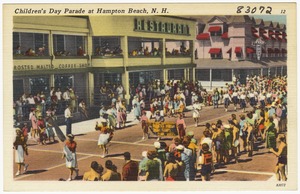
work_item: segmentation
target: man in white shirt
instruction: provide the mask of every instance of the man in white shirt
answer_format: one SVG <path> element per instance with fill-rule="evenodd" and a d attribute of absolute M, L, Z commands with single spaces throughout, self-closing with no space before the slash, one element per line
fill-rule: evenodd
<path fill-rule="evenodd" d="M 68 104 L 64 112 L 65 119 L 66 125 L 66 135 L 71 134 L 72 134 L 72 119 L 71 121 L 72 116 L 71 109 L 70 111 L 70 107 Z"/>

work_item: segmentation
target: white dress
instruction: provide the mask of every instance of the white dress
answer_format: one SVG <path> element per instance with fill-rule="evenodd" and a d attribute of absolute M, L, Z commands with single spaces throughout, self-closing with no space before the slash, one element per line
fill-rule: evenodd
<path fill-rule="evenodd" d="M 194 104 L 193 107 L 193 118 L 199 118 L 200 116 L 201 105 L 199 104 Z"/>
<path fill-rule="evenodd" d="M 15 151 L 15 162 L 18 163 L 24 163 L 24 151 L 22 145 L 18 145 L 17 149 Z"/>

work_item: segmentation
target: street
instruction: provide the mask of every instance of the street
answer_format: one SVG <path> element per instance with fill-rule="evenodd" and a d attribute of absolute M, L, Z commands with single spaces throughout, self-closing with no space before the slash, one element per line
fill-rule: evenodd
<path fill-rule="evenodd" d="M 72 132 L 75 136 L 75 140 L 77 143 L 77 151 L 79 175 L 74 181 L 82 179 L 83 173 L 89 170 L 91 162 L 95 160 L 104 167 L 105 161 L 109 159 L 118 167 L 118 172 L 122 173 L 122 168 L 124 161 L 123 153 L 127 151 L 131 153 L 132 159 L 138 161 L 142 158 L 141 153 L 148 150 L 154 150 L 153 143 L 158 139 L 154 134 L 150 139 L 142 140 L 142 134 L 141 125 L 137 120 L 133 120 L 129 114 L 129 121 L 124 129 L 116 130 L 113 138 L 108 147 L 108 155 L 104 158 L 100 158 L 101 151 L 97 144 L 99 132 L 94 130 L 97 119 L 90 120 L 72 124 Z M 59 142 L 51 143 L 47 145 L 39 145 L 33 140 L 29 138 L 28 143 L 29 156 L 25 156 L 25 163 L 29 164 L 28 172 L 14 178 L 18 181 L 23 181 L 52 180 L 50 181 L 67 180 L 69 172 L 65 165 L 65 159 L 62 159 L 62 151 L 63 143 Z M 239 163 L 231 163 L 218 168 L 211 177 L 211 181 L 260 181 L 275 180 L 274 168 L 277 162 L 277 158 L 261 145 L 256 145 L 259 149 L 255 151 L 253 157 L 248 157 L 247 153 L 242 153 L 239 157 Z M 231 105 L 226 113 L 222 105 L 217 110 L 210 106 L 202 108 L 200 119 L 200 124 L 196 129 L 192 115 L 192 111 L 186 112 L 185 119 L 187 126 L 187 131 L 193 131 L 198 143 L 203 132 L 206 122 L 216 122 L 219 118 L 226 124 L 231 114 L 235 113 L 237 117 L 243 112 L 239 110 L 236 113 Z M 160 139 L 169 145 L 172 140 L 172 136 Z M 166 118 L 166 121 L 176 121 L 176 118 Z M 14 162 L 14 175 L 18 169 Z M 65 134 L 65 126 L 60 126 L 60 127 Z M 198 175 L 195 180 L 201 180 Z"/>

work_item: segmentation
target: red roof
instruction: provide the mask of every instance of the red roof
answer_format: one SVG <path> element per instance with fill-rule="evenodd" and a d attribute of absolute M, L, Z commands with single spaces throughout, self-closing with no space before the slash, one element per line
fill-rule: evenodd
<path fill-rule="evenodd" d="M 210 38 L 210 37 L 209 33 L 200 33 L 202 34 L 198 34 L 196 37 L 197 40 L 209 40 Z"/>
<path fill-rule="evenodd" d="M 231 47 L 227 52 L 227 53 L 231 53 L 232 49 Z"/>
<path fill-rule="evenodd" d="M 221 48 L 211 48 L 209 51 L 210 54 L 217 54 L 221 53 Z"/>
<path fill-rule="evenodd" d="M 269 35 L 273 35 L 275 33 L 271 30 L 269 30 Z"/>
<path fill-rule="evenodd" d="M 268 50 L 268 53 L 274 53 L 273 49 L 271 48 L 266 49 Z"/>
<path fill-rule="evenodd" d="M 253 48 L 249 47 L 246 48 L 246 53 L 254 53 L 255 51 Z"/>
<path fill-rule="evenodd" d="M 209 30 L 207 31 L 212 32 L 217 32 L 221 30 L 221 27 L 219 26 L 213 26 L 209 27 Z"/>
<path fill-rule="evenodd" d="M 235 53 L 241 53 L 242 52 L 242 48 L 240 47 L 235 47 Z"/>
<path fill-rule="evenodd" d="M 226 39 L 228 39 L 228 32 L 226 32 L 222 34 L 221 38 Z"/>
<path fill-rule="evenodd" d="M 271 39 L 267 36 L 263 34 L 263 38 L 267 40 Z"/>

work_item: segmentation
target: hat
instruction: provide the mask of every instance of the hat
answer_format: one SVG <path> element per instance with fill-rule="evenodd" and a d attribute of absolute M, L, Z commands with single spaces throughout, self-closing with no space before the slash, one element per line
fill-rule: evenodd
<path fill-rule="evenodd" d="M 187 134 L 187 136 L 194 136 L 194 132 L 193 131 L 189 131 Z"/>
<path fill-rule="evenodd" d="M 179 145 L 175 148 L 178 150 L 183 150 L 184 148 L 184 146 L 183 145 Z"/>
<path fill-rule="evenodd" d="M 224 128 L 229 129 L 230 127 L 230 125 L 226 124 L 225 123 Z"/>
<path fill-rule="evenodd" d="M 72 134 L 68 134 L 67 137 L 72 138 L 74 138 L 74 135 Z"/>
<path fill-rule="evenodd" d="M 160 148 L 161 146 L 160 142 L 154 142 L 154 147 L 156 148 Z"/>
<path fill-rule="evenodd" d="M 19 128 L 14 129 L 17 131 L 15 132 L 20 131 L 21 133 L 21 129 Z"/>
<path fill-rule="evenodd" d="M 147 156 L 147 151 L 143 151 L 142 154 L 142 155 L 145 159 Z"/>

